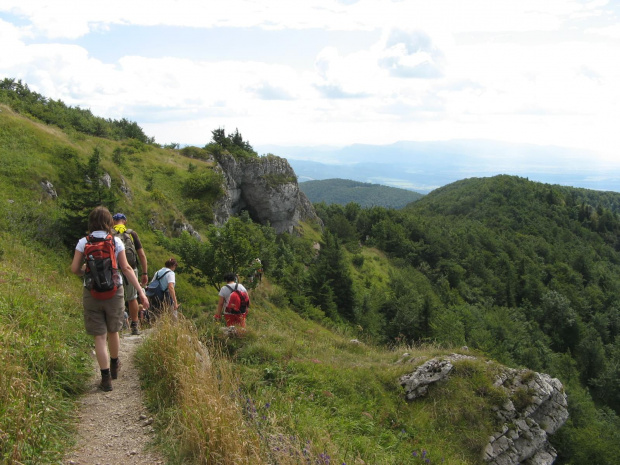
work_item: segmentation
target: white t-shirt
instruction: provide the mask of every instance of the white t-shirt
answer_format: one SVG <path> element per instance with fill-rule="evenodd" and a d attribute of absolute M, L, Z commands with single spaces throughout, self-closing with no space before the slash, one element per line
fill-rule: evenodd
<path fill-rule="evenodd" d="M 117 259 L 119 253 L 125 249 L 124 245 L 121 239 L 116 236 L 113 236 L 115 241 L 115 252 Z M 87 244 L 87 238 L 83 236 L 78 242 L 76 246 L 76 250 L 82 253 L 84 253 L 86 242 Z M 95 231 L 91 234 L 97 238 L 104 238 L 110 233 L 103 231 Z"/>
<path fill-rule="evenodd" d="M 161 289 L 164 291 L 168 288 L 168 284 L 171 283 L 175 286 L 176 279 L 175 276 L 175 272 L 166 267 L 163 267 L 156 273 L 151 282 L 153 282 L 157 276 L 160 277 L 159 281 Z"/>

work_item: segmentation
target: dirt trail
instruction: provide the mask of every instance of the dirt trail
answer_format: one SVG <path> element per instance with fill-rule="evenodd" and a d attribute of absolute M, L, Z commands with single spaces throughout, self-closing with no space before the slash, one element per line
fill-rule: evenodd
<path fill-rule="evenodd" d="M 121 337 L 121 341 L 119 357 L 122 364 L 117 380 L 113 380 L 113 392 L 104 392 L 98 389 L 100 373 L 93 354 L 93 376 L 90 390 L 82 397 L 79 415 L 77 447 L 64 458 L 63 465 L 116 465 L 120 464 L 139 465 L 165 464 L 165 460 L 147 447 L 154 435 L 151 418 L 143 405 L 137 370 L 134 365 L 133 358 L 136 349 L 144 336 L 131 336 L 126 332 Z"/>

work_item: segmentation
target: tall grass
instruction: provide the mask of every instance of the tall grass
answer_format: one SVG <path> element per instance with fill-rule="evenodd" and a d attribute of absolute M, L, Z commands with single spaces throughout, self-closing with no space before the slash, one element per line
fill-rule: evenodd
<path fill-rule="evenodd" d="M 15 464 L 33 464 L 58 463 L 71 441 L 75 395 L 83 391 L 93 361 L 87 356 L 90 340 L 84 333 L 79 298 L 79 280 L 68 277 L 69 258 L 38 244 L 34 247 L 22 223 L 10 220 L 23 216 L 17 212 L 10 213 L 4 208 L 0 208 L 4 220 L 0 234 L 0 463 Z M 13 209 L 24 209 L 20 204 Z"/>
<path fill-rule="evenodd" d="M 181 316 L 177 322 L 165 314 L 155 325 L 150 336 L 139 348 L 136 356 L 142 375 L 143 386 L 149 407 L 159 413 L 160 423 L 160 445 L 173 463 L 216 464 L 273 464 L 288 465 L 303 463 L 328 464 L 329 460 L 325 447 L 326 439 L 318 449 L 309 439 L 304 439 L 294 434 L 294 428 L 284 427 L 277 417 L 279 413 L 272 409 L 269 403 L 250 397 L 233 363 L 219 348 L 219 342 L 211 341 L 208 348 L 200 342 L 194 325 Z"/>
<path fill-rule="evenodd" d="M 259 440 L 257 434 L 246 425 L 237 381 L 229 365 L 220 357 L 213 357 L 198 340 L 193 325 L 181 316 L 176 322 L 166 313 L 156 324 L 152 334 L 139 348 L 137 358 L 143 374 L 143 384 L 149 406 L 164 414 L 169 420 L 164 436 L 174 440 L 164 440 L 164 446 L 179 462 L 190 459 L 192 463 L 207 464 L 223 463 L 248 464 L 262 463 L 259 452 Z"/>

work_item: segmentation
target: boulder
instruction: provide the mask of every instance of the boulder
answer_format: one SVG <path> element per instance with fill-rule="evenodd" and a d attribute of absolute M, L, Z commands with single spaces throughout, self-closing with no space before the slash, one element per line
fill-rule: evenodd
<path fill-rule="evenodd" d="M 548 436 L 557 431 L 568 420 L 567 397 L 560 381 L 546 374 L 502 367 L 493 385 L 506 391 L 508 400 L 500 407 L 493 408 L 502 425 L 501 429 L 491 436 L 483 452 L 483 461 L 490 465 L 552 465 L 558 455 L 548 441 Z M 452 370 L 454 361 L 465 358 L 474 359 L 475 357 L 456 354 L 441 358 L 434 358 L 423 363 L 413 373 L 400 377 L 400 383 L 404 387 L 407 400 L 413 400 L 428 393 L 429 387 L 435 383 L 447 381 Z M 519 394 L 519 404 L 517 408 L 510 399 L 515 398 L 515 394 Z"/>
<path fill-rule="evenodd" d="M 293 232 L 295 227 L 302 221 L 308 221 L 320 223 L 311 203 L 299 188 L 294 170 L 290 166 L 287 160 L 273 155 L 262 157 L 239 160 L 225 153 L 218 158 L 219 168 L 225 180 L 225 194 L 214 206 L 215 224 L 223 224 L 231 217 L 246 209 L 253 220 L 262 224 L 270 224 L 277 233 Z"/>
<path fill-rule="evenodd" d="M 56 191 L 54 187 L 50 181 L 49 180 L 45 180 L 40 183 L 44 191 L 47 195 L 48 197 L 52 199 L 56 199 L 58 196 Z"/>

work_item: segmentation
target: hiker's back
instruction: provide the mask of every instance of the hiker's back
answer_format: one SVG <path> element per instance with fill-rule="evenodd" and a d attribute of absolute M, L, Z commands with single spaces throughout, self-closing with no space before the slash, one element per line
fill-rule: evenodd
<path fill-rule="evenodd" d="M 84 285 L 95 299 L 102 300 L 106 300 L 113 297 L 118 289 L 122 284 L 122 278 L 120 274 L 117 261 L 115 241 L 113 236 L 108 234 L 104 237 L 99 237 L 92 234 L 86 237 L 86 243 L 84 246 L 84 257 L 86 262 L 86 266 L 84 278 Z"/>
<path fill-rule="evenodd" d="M 130 266 L 134 269 L 136 269 L 138 265 L 138 256 L 135 244 L 132 235 L 133 230 L 126 228 L 123 224 L 118 224 L 114 226 L 115 234 L 123 242 L 125 249 L 125 254 L 128 262 Z"/>
<path fill-rule="evenodd" d="M 229 297 L 225 311 L 226 313 L 238 315 L 246 313 L 250 304 L 250 300 L 246 288 L 238 283 L 236 283 L 234 287 L 228 284 L 225 286 L 230 289 L 231 293 Z"/>

